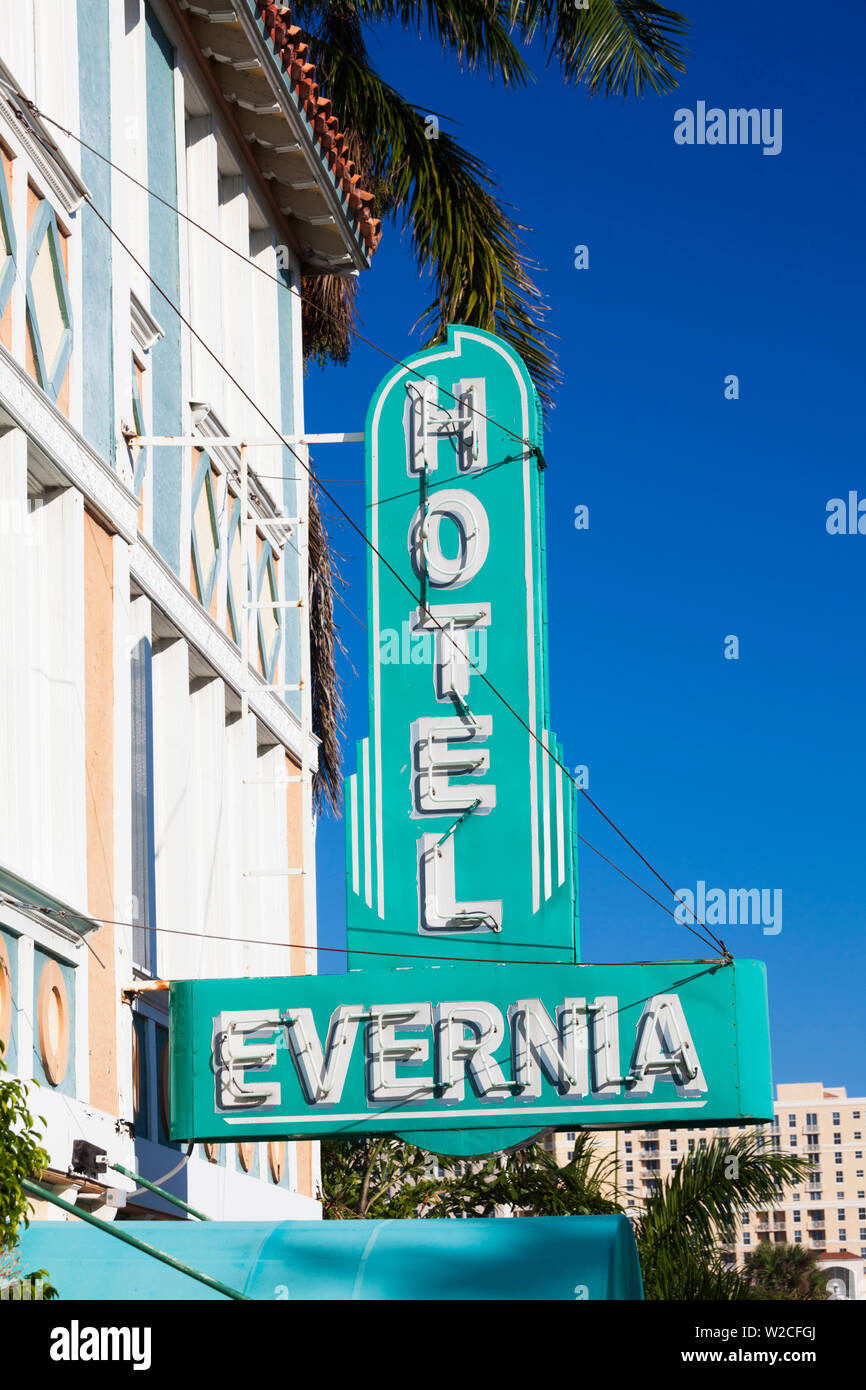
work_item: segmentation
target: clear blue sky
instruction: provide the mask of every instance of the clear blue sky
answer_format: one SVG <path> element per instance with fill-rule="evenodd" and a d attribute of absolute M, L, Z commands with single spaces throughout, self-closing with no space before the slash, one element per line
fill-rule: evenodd
<path fill-rule="evenodd" d="M 548 300 L 564 378 L 546 437 L 552 715 L 570 765 L 588 765 L 591 793 L 674 887 L 768 888 L 783 892 L 782 932 L 765 936 L 757 925 L 721 930 L 733 953 L 767 960 L 775 1081 L 818 1080 L 866 1093 L 864 1050 L 864 795 L 866 791 L 865 536 L 829 536 L 825 528 L 827 499 L 866 489 L 863 455 L 864 303 L 863 84 L 866 12 L 853 0 L 833 9 L 833 22 L 803 0 L 685 6 L 693 22 L 688 73 L 673 96 L 621 103 L 566 88 L 535 51 L 537 83 L 516 93 L 459 72 L 432 43 L 383 29 L 370 38 L 382 73 L 422 108 L 458 116 L 452 130 L 493 168 L 505 198 L 517 207 Z M 597 961 L 691 956 L 695 939 L 584 848 L 580 860 L 583 956 Z M 397 230 L 389 225 L 359 298 L 365 334 L 399 357 L 420 344 L 408 331 L 430 297 Z M 306 423 L 311 432 L 362 428 L 369 398 L 390 364 L 360 344 L 346 369 L 309 370 Z M 706 106 L 782 108 L 784 141 L 778 157 L 751 147 L 675 145 L 674 110 Z M 343 825 L 325 819 L 318 833 L 319 940 L 340 946 L 345 926 Z M 353 740 L 367 733 L 365 631 L 338 605 L 344 641 L 356 671 L 341 663 L 348 715 L 347 769 L 354 767 Z M 325 503 L 325 517 L 347 581 L 346 602 L 367 619 L 362 543 Z M 652 889 L 654 881 L 583 800 L 579 829 Z M 362 446 L 321 447 L 313 460 L 323 479 L 363 479 Z M 363 524 L 363 486 L 334 483 L 341 503 Z M 739 375 L 740 400 L 724 399 L 724 377 Z M 577 504 L 590 506 L 590 530 L 574 530 Z M 575 245 L 589 246 L 589 270 L 573 269 Z M 727 634 L 740 638 L 740 660 L 723 659 Z M 322 953 L 321 970 L 344 969 L 343 955 Z"/>

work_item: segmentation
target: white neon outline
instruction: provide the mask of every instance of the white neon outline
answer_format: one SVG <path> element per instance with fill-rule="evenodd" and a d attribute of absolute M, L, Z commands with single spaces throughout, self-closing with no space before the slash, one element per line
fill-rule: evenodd
<path fill-rule="evenodd" d="M 394 1117 L 396 1130 L 398 1121 L 447 1119 L 452 1129 L 458 1116 L 461 1123 L 468 1117 L 512 1116 L 521 1123 L 517 1126 L 524 1129 L 535 1115 L 563 1115 L 580 1123 L 580 1116 L 587 1113 L 602 1113 L 606 1111 L 617 1111 L 630 1114 L 647 1110 L 661 1111 L 665 1116 L 684 1110 L 702 1109 L 709 1103 L 705 1100 L 681 1101 L 661 1106 L 656 1102 L 628 1104 L 618 1098 L 606 1104 L 570 1106 L 565 1100 L 561 1106 L 533 1107 L 531 1111 L 519 1109 L 519 1102 L 515 1102 L 513 1107 L 487 1107 L 468 1110 L 461 1107 L 442 1111 L 411 1111 L 401 1112 L 393 1106 L 390 1112 Z M 366 1120 L 381 1121 L 381 1110 L 335 1115 L 312 1115 L 234 1116 L 222 1115 L 215 1117 L 227 1125 L 326 1124 L 337 1126 Z"/>

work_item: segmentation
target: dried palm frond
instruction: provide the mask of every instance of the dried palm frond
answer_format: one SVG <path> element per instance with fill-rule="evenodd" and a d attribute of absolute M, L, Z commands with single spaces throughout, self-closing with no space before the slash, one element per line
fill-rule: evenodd
<path fill-rule="evenodd" d="M 320 813 L 327 805 L 338 816 L 342 803 L 342 762 L 340 736 L 346 712 L 336 665 L 336 650 L 343 650 L 334 616 L 334 585 L 338 580 L 319 509 L 315 487 L 311 484 L 308 509 L 309 525 L 309 604 L 312 731 L 320 741 L 318 769 L 313 781 L 313 792 L 316 808 Z"/>

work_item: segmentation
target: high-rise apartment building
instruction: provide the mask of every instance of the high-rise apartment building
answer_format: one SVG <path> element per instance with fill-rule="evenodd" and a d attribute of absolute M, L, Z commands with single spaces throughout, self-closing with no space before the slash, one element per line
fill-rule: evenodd
<path fill-rule="evenodd" d="M 727 1259 L 741 1266 L 748 1251 L 765 1242 L 807 1245 L 816 1251 L 837 1297 L 866 1299 L 866 1097 L 848 1098 L 845 1087 L 827 1087 L 817 1082 L 778 1085 L 773 1123 L 755 1126 L 598 1131 L 593 1134 L 598 1155 L 610 1158 L 608 1189 L 624 1207 L 639 1207 L 673 1173 L 686 1154 L 706 1147 L 714 1137 L 723 1140 L 739 1134 L 754 1133 L 765 1147 L 807 1157 L 811 1164 L 806 1180 L 780 1190 L 777 1202 L 747 1211 L 737 1223 L 724 1250 Z M 577 1132 L 557 1131 L 547 1143 L 560 1162 L 567 1162 L 573 1152 Z"/>

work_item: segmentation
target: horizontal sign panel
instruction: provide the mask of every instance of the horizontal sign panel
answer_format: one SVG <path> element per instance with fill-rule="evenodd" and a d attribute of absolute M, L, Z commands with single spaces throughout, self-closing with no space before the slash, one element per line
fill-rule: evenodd
<path fill-rule="evenodd" d="M 721 964 L 682 962 L 579 966 L 442 965 L 326 976 L 183 981 L 171 984 L 171 1138 L 216 1141 L 396 1134 L 437 1153 L 476 1154 L 510 1147 L 552 1127 L 707 1125 L 773 1118 L 765 966 L 752 960 Z"/>

